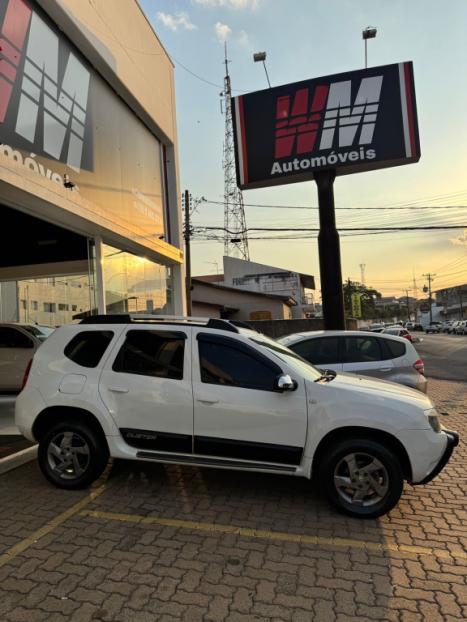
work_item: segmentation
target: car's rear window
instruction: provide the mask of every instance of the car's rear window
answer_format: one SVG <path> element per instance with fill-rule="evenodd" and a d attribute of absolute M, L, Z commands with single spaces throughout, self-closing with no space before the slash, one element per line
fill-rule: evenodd
<path fill-rule="evenodd" d="M 84 331 L 74 336 L 65 348 L 64 355 L 78 365 L 89 368 L 95 368 L 99 363 L 103 355 L 115 334 L 111 331 Z"/>
<path fill-rule="evenodd" d="M 390 339 L 386 339 L 384 342 L 392 355 L 391 358 L 396 358 L 404 356 L 406 352 L 406 344 Z"/>

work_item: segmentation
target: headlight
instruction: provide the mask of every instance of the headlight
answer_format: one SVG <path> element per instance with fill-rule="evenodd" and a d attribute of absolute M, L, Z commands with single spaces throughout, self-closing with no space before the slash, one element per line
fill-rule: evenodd
<path fill-rule="evenodd" d="M 433 408 L 426 411 L 425 412 L 426 417 L 427 415 L 428 421 L 429 423 L 434 432 L 438 433 L 441 432 L 441 426 L 439 420 L 438 414 L 435 408 Z"/>

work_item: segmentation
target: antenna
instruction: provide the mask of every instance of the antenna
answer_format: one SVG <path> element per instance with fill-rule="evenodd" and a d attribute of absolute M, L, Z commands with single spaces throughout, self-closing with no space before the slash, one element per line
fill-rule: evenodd
<path fill-rule="evenodd" d="M 235 166 L 231 97 L 231 84 L 228 67 L 229 61 L 227 55 L 227 42 L 225 42 L 225 66 L 224 89 L 223 95 L 224 99 L 225 129 L 223 156 L 224 180 L 224 255 L 236 257 L 246 260 L 250 260 L 244 206 L 242 193 L 237 184 Z"/>
<path fill-rule="evenodd" d="M 360 265 L 359 263 L 361 274 L 361 284 L 364 285 L 365 285 L 365 270 L 366 264 L 362 263 Z"/>

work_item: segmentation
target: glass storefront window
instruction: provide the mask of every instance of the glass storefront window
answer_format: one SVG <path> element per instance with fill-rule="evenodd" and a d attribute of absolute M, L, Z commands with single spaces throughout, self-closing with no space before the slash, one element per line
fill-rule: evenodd
<path fill-rule="evenodd" d="M 172 286 L 172 277 L 170 268 L 116 248 L 103 244 L 102 248 L 103 264 L 103 271 L 107 313 L 142 313 L 169 314 L 173 313 Z"/>
<path fill-rule="evenodd" d="M 0 321 L 36 324 L 52 327 L 56 327 L 73 321 L 88 314 L 94 308 L 94 287 L 88 275 L 77 275 L 73 275 L 35 279 L 26 279 L 0 284 Z"/>

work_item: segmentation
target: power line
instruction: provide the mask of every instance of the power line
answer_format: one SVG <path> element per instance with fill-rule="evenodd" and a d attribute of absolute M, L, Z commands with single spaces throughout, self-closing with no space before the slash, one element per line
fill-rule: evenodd
<path fill-rule="evenodd" d="M 341 231 L 353 231 L 357 232 L 366 231 L 412 231 L 439 230 L 466 229 L 467 225 L 446 225 L 442 226 L 434 225 L 430 225 L 426 226 L 416 226 L 394 227 L 343 227 L 338 229 Z M 252 227 L 248 228 L 243 231 L 232 231 L 224 227 L 218 226 L 199 226 L 195 228 L 205 231 L 223 231 L 233 235 L 235 235 L 240 233 L 245 234 L 251 231 L 263 232 L 287 232 L 291 231 L 304 232 L 319 232 L 319 228 L 311 228 L 277 227 L 273 228 L 267 227 Z"/>
<path fill-rule="evenodd" d="M 336 207 L 335 210 L 373 210 L 377 211 L 384 210 L 430 210 L 434 209 L 439 210 L 448 209 L 467 209 L 467 205 L 446 205 L 428 206 L 407 205 L 403 206 L 394 206 L 348 207 Z M 257 204 L 252 204 L 244 203 L 244 207 L 252 207 L 272 209 L 290 209 L 313 210 L 319 210 L 318 206 L 292 205 Z M 215 205 L 223 205 L 223 202 L 206 199 L 202 202 Z"/>

